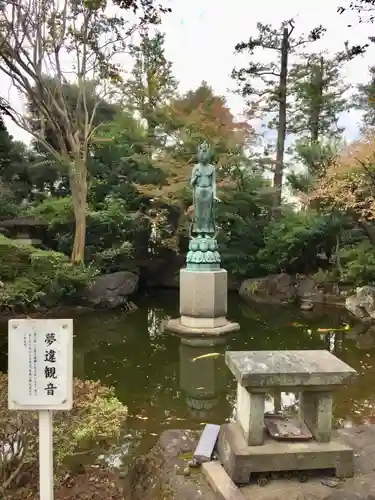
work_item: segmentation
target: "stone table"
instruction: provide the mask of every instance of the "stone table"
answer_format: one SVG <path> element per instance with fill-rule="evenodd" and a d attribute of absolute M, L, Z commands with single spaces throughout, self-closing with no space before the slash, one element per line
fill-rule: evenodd
<path fill-rule="evenodd" d="M 356 371 L 326 350 L 297 350 L 295 351 L 242 351 L 226 353 L 226 362 L 236 379 L 237 383 L 236 423 L 224 429 L 225 442 L 230 434 L 229 442 L 222 444 L 222 454 L 224 462 L 233 451 L 234 442 L 243 460 L 245 454 L 251 457 L 251 467 L 242 468 L 247 478 L 251 468 L 254 472 L 263 471 L 266 463 L 270 464 L 268 471 L 283 470 L 281 462 L 278 469 L 277 462 L 283 457 L 284 464 L 288 463 L 287 455 L 294 454 L 294 458 L 289 461 L 296 470 L 324 468 L 335 468 L 338 475 L 345 476 L 352 474 L 352 451 L 339 443 L 331 443 L 332 411 L 332 392 L 338 387 L 353 381 L 357 375 Z M 313 441 L 305 443 L 275 442 L 266 436 L 264 422 L 265 402 L 266 394 L 275 390 L 299 393 L 300 413 L 302 418 L 314 437 Z M 340 467 L 340 457 L 346 457 L 346 467 Z M 321 460 L 316 458 L 318 452 L 321 452 Z M 276 456 L 276 461 L 271 459 L 270 455 Z M 241 475 L 237 469 L 235 475 Z"/>

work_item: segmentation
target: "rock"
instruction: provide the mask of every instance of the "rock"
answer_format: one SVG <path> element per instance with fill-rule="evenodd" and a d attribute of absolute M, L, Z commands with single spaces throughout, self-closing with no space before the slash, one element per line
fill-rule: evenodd
<path fill-rule="evenodd" d="M 303 303 L 304 301 L 312 303 L 321 303 L 325 301 L 324 295 L 324 291 L 319 287 L 317 282 L 313 278 L 306 276 L 297 275 L 296 280 L 296 285 L 295 290 L 296 294 Z M 312 310 L 310 309 L 305 309 L 301 308 L 304 310 Z"/>
<path fill-rule="evenodd" d="M 356 294 L 350 296 L 346 298 L 345 302 L 345 306 L 347 310 L 360 320 L 364 322 L 369 322 L 375 320 L 375 287 L 369 286 L 364 286 L 356 288 Z"/>
<path fill-rule="evenodd" d="M 51 294 L 47 292 L 44 296 L 41 296 L 40 300 L 41 306 L 47 308 L 47 309 L 51 309 L 57 307 L 61 300 L 61 297 L 55 294 L 51 293 Z"/>
<path fill-rule="evenodd" d="M 242 297 L 259 303 L 280 304 L 288 304 L 296 300 L 300 300 L 302 304 L 307 303 L 310 305 L 304 305 L 300 308 L 305 311 L 311 311 L 314 304 L 329 304 L 342 306 L 347 292 L 340 289 L 337 283 L 321 283 L 312 277 L 298 274 L 293 276 L 283 273 L 264 277 L 248 279 L 241 284 L 239 292 Z"/>
<path fill-rule="evenodd" d="M 375 287 L 369 286 L 365 286 L 356 288 L 356 294 L 358 298 L 359 302 L 359 306 L 363 308 L 371 319 L 375 320 Z"/>
<path fill-rule="evenodd" d="M 199 462 L 194 458 L 188 462 L 188 466 L 191 468 L 199 468 L 200 466 Z"/>
<path fill-rule="evenodd" d="M 158 288 L 178 290 L 180 283 L 180 270 L 186 267 L 186 256 L 182 254 L 176 255 L 173 251 L 159 259 L 153 259 L 148 262 L 143 262 L 140 266 L 140 270 L 141 280 L 147 288 Z M 238 291 L 242 281 L 228 273 L 228 291 Z"/>
<path fill-rule="evenodd" d="M 239 291 L 240 296 L 258 303 L 266 303 L 281 304 L 293 302 L 296 298 L 295 284 L 294 280 L 290 275 L 283 273 L 280 274 L 272 275 L 265 277 L 249 279 L 245 280 L 241 285 Z"/>
<path fill-rule="evenodd" d="M 340 485 L 341 481 L 340 479 L 333 477 L 326 477 L 328 478 L 323 478 L 321 481 L 322 484 L 331 488 L 334 488 Z"/>
<path fill-rule="evenodd" d="M 113 273 L 99 276 L 88 288 L 85 295 L 88 302 L 93 306 L 112 309 L 120 307 L 127 303 L 127 299 L 131 294 L 135 292 L 138 286 L 138 275 L 127 271 L 120 271 Z"/>
<path fill-rule="evenodd" d="M 359 301 L 357 296 L 355 295 L 351 295 L 346 298 L 345 302 L 345 306 L 347 310 L 357 318 L 361 320 L 363 320 L 366 316 L 366 312 L 359 305 Z"/>
<path fill-rule="evenodd" d="M 300 309 L 304 311 L 310 311 L 314 309 L 314 304 L 312 302 L 308 301 L 304 302 L 302 302 L 301 306 L 300 304 Z"/>
<path fill-rule="evenodd" d="M 131 469 L 127 482 L 124 486 L 124 497 L 133 500 L 154 500 L 155 498 L 197 500 L 216 500 L 217 497 L 197 470 L 187 476 L 183 475 L 183 470 L 186 465 L 186 455 L 192 455 L 199 439 L 199 432 L 188 430 L 169 430 L 161 434 L 158 444 L 143 457 L 142 468 L 138 465 L 139 457 L 136 461 L 136 466 Z"/>

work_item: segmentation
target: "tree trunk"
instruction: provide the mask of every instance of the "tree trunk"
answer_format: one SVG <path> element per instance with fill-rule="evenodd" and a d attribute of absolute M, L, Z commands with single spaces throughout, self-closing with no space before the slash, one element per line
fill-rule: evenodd
<path fill-rule="evenodd" d="M 286 27 L 283 32 L 283 35 L 281 47 L 281 66 L 278 92 L 279 96 L 279 108 L 276 153 L 276 162 L 274 174 L 274 185 L 275 191 L 273 212 L 275 216 L 280 213 L 283 179 L 284 155 L 286 132 L 287 81 L 289 44 L 288 43 L 289 33 Z"/>
<path fill-rule="evenodd" d="M 154 115 L 155 111 L 153 110 L 148 109 L 146 114 L 147 128 L 147 138 L 148 154 L 151 159 L 156 146 L 156 128 L 157 124 L 155 122 Z"/>
<path fill-rule="evenodd" d="M 75 219 L 75 230 L 74 241 L 71 256 L 71 261 L 75 263 L 80 263 L 84 261 L 86 230 L 86 219 L 87 197 L 87 169 L 86 164 L 83 162 L 75 166 L 75 171 L 70 174 L 70 183 Z"/>
<path fill-rule="evenodd" d="M 310 136 L 312 142 L 318 142 L 320 129 L 320 117 L 322 104 L 323 94 L 324 60 L 321 56 L 319 63 L 319 65 L 314 67 L 312 76 L 313 84 L 316 90 L 316 99 L 311 110 L 310 127 Z"/>

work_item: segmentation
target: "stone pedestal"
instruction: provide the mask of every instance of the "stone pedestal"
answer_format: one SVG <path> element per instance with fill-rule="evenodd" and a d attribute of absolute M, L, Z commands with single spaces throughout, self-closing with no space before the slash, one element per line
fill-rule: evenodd
<path fill-rule="evenodd" d="M 226 319 L 227 307 L 227 270 L 221 269 L 206 271 L 200 271 L 185 269 L 181 269 L 180 274 L 180 318 L 171 320 L 167 323 L 166 328 L 174 333 L 178 334 L 185 337 L 200 337 L 205 336 L 218 337 L 223 336 L 235 331 L 239 330 L 239 324 L 230 322 Z"/>
<path fill-rule="evenodd" d="M 353 476 L 354 462 L 354 454 L 352 449 L 338 438 L 333 439 L 328 443 L 320 443 L 316 441 L 300 442 L 277 441 L 266 437 L 262 446 L 251 446 L 247 445 L 239 428 L 235 423 L 222 425 L 218 444 L 220 461 L 233 482 L 237 484 L 248 484 L 252 473 L 264 473 L 286 471 L 334 470 L 336 477 L 343 478 Z"/>
<path fill-rule="evenodd" d="M 332 391 L 339 386 L 354 381 L 357 372 L 326 350 L 315 351 L 266 351 L 226 352 L 226 363 L 237 380 L 236 423 L 223 426 L 222 432 L 219 442 L 219 454 L 221 462 L 233 481 L 240 483 L 247 483 L 252 472 L 267 472 L 296 470 L 335 469 L 337 477 L 349 477 L 353 475 L 353 451 L 336 439 L 331 439 L 332 413 Z M 265 431 L 264 416 L 266 394 L 275 390 L 300 393 L 300 417 L 307 426 L 313 436 L 312 440 L 303 442 L 277 441 L 269 437 Z"/>

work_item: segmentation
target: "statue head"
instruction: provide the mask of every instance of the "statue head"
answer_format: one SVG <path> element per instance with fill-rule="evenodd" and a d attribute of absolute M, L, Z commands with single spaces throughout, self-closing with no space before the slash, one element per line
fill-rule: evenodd
<path fill-rule="evenodd" d="M 197 157 L 199 162 L 205 164 L 209 163 L 212 157 L 212 152 L 210 147 L 208 143 L 204 142 L 198 146 L 197 153 Z"/>

